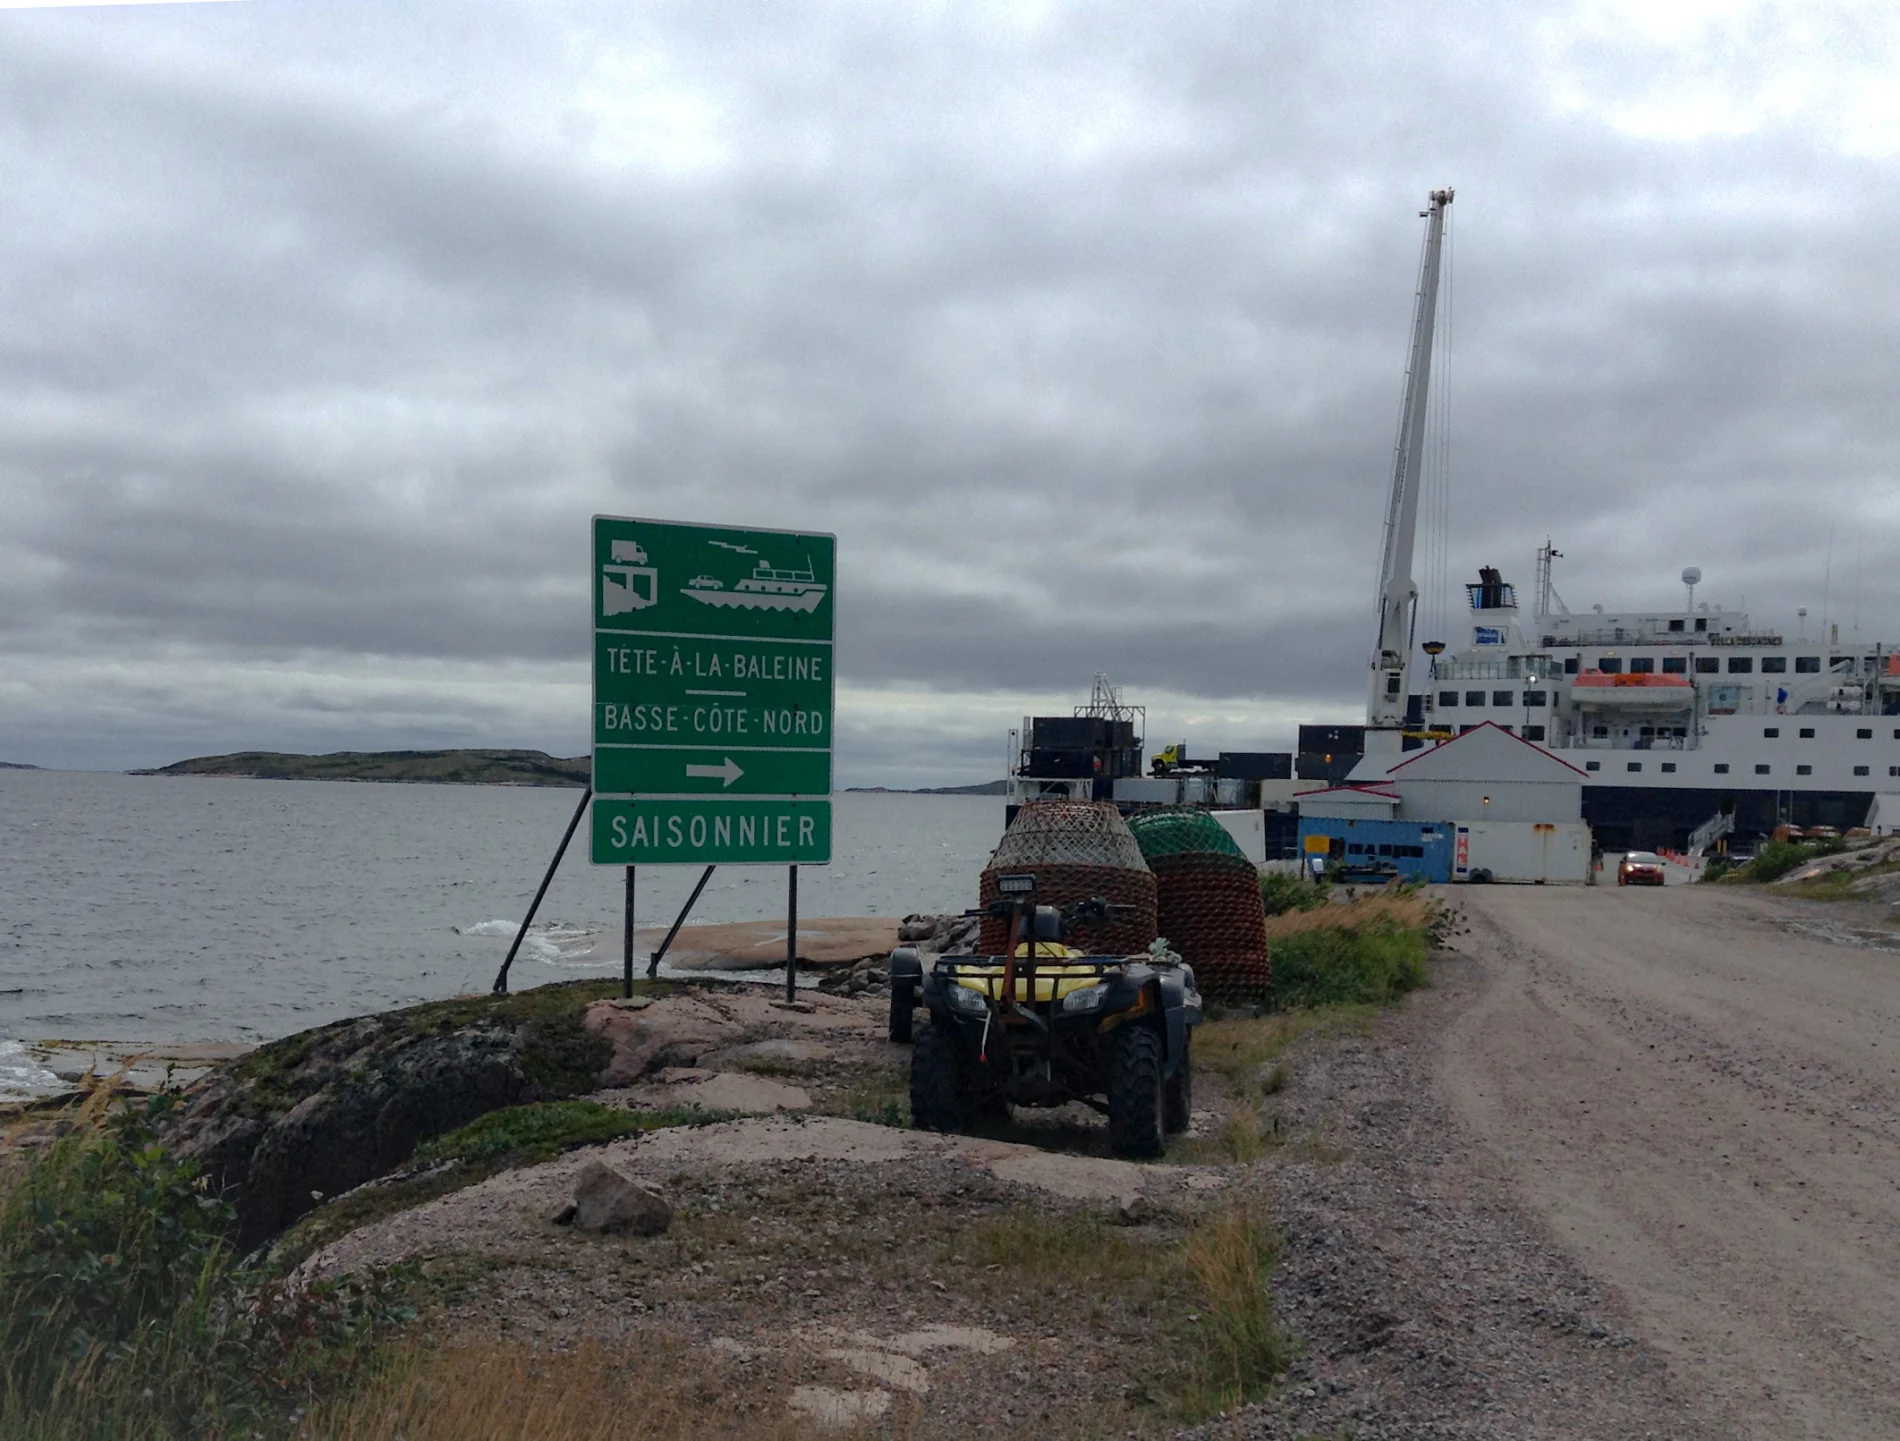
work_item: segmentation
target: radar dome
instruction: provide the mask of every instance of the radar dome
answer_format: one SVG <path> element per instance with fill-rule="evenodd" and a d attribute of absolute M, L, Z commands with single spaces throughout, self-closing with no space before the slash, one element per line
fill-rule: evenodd
<path fill-rule="evenodd" d="M 1682 583 L 1689 586 L 1699 584 L 1702 579 L 1702 573 L 1699 567 L 1691 566 L 1684 569 L 1681 576 Z"/>

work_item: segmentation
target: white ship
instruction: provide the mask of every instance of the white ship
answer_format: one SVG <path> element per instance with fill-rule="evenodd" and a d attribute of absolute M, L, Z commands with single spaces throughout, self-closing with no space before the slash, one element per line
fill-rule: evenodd
<path fill-rule="evenodd" d="M 828 593 L 827 585 L 817 581 L 809 561 L 804 569 L 775 568 L 762 559 L 749 577 L 741 580 L 730 590 L 724 590 L 712 577 L 696 577 L 681 593 L 708 605 L 727 608 L 763 609 L 813 612 Z"/>
<path fill-rule="evenodd" d="M 1383 775 L 1395 754 L 1491 722 L 1548 749 L 1584 774 L 1583 813 L 1603 849 L 1686 847 L 1726 833 L 1760 837 L 1779 825 L 1900 828 L 1900 652 L 1885 644 L 1840 641 L 1837 624 L 1810 638 L 1803 613 L 1793 637 L 1735 611 L 1693 601 L 1700 570 L 1682 572 L 1688 595 L 1682 610 L 1569 612 L 1552 587 L 1552 566 L 1561 554 L 1548 544 L 1538 552 L 1534 601 L 1527 614 L 1498 570 L 1486 567 L 1467 588 L 1470 625 L 1459 643 L 1428 639 L 1416 690 L 1413 640 L 1417 597 L 1412 565 L 1442 229 L 1451 190 L 1432 191 L 1394 475 L 1385 528 L 1377 644 L 1372 655 L 1365 752 L 1354 779 Z"/>
<path fill-rule="evenodd" d="M 1584 813 L 1605 849 L 1686 847 L 1697 831 L 1761 835 L 1784 823 L 1800 827 L 1900 826 L 1900 653 L 1881 643 L 1842 643 L 1835 624 L 1823 635 L 1785 634 L 1723 607 L 1693 604 L 1694 569 L 1683 573 L 1691 597 L 1681 610 L 1569 613 L 1549 583 L 1556 552 L 1547 545 L 1539 554 L 1534 604 L 1522 613 L 1514 587 L 1489 567 L 1468 587 L 1469 627 L 1457 649 L 1428 646 L 1427 685 L 1413 709 L 1413 734 L 1454 735 L 1489 720 L 1550 750 L 1585 773 Z"/>

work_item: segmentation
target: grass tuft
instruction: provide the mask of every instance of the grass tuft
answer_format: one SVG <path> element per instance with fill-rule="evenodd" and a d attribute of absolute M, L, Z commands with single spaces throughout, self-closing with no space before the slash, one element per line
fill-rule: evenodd
<path fill-rule="evenodd" d="M 1183 1258 L 1204 1299 L 1191 1371 L 1192 1383 L 1181 1410 L 1199 1416 L 1236 1409 L 1262 1396 L 1291 1360 L 1291 1343 L 1277 1323 L 1269 1281 L 1280 1252 L 1278 1235 L 1262 1214 L 1241 1202 L 1219 1209 L 1192 1231 L 1182 1247 Z"/>
<path fill-rule="evenodd" d="M 1263 872 L 1260 877 L 1260 887 L 1264 909 L 1268 917 L 1308 911 L 1327 905 L 1331 901 L 1330 888 L 1326 883 L 1299 876 L 1280 873 Z"/>
<path fill-rule="evenodd" d="M 298 1431 L 308 1441 L 512 1441 L 614 1441 L 634 1435 L 645 1441 L 710 1441 L 714 1438 L 743 1438 L 747 1441 L 799 1441 L 817 1434 L 812 1425 L 787 1411 L 784 1378 L 754 1375 L 752 1369 L 690 1360 L 680 1348 L 645 1342 L 637 1354 L 617 1354 L 591 1342 L 553 1352 L 484 1340 L 465 1345 L 393 1352 L 369 1386 L 311 1412 Z"/>
<path fill-rule="evenodd" d="M 1271 979 L 1268 1004 L 1272 1010 L 1364 1004 L 1386 1005 L 1427 982 L 1427 938 L 1424 928 L 1377 916 L 1349 926 L 1306 927 L 1270 940 Z"/>

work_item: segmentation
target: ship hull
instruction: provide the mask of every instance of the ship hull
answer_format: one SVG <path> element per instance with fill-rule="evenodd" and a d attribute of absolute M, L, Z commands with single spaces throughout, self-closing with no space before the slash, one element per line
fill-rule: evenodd
<path fill-rule="evenodd" d="M 822 601 L 825 593 L 822 588 L 795 595 L 734 591 L 700 591 L 691 589 L 681 592 L 707 605 L 723 608 L 738 608 L 782 611 L 813 612 Z"/>

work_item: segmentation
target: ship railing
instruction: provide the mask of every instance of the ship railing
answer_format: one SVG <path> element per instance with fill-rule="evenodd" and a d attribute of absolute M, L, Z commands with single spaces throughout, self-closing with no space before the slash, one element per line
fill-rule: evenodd
<path fill-rule="evenodd" d="M 1515 680 L 1546 681 L 1554 679 L 1560 674 L 1560 667 L 1542 658 L 1511 657 L 1494 660 L 1456 660 L 1434 659 L 1431 664 L 1431 678 L 1436 681 L 1477 680 Z"/>
<path fill-rule="evenodd" d="M 1540 637 L 1543 645 L 1550 647 L 1586 647 L 1653 646 L 1664 647 L 1701 646 L 1709 644 L 1712 638 L 1707 632 L 1664 632 L 1623 628 L 1570 632 L 1565 634 L 1545 633 Z"/>
<path fill-rule="evenodd" d="M 1695 737 L 1656 736 L 1652 737 L 1562 737 L 1545 743 L 1547 749 L 1555 750 L 1574 749 L 1597 751 L 1682 751 L 1695 748 Z"/>

